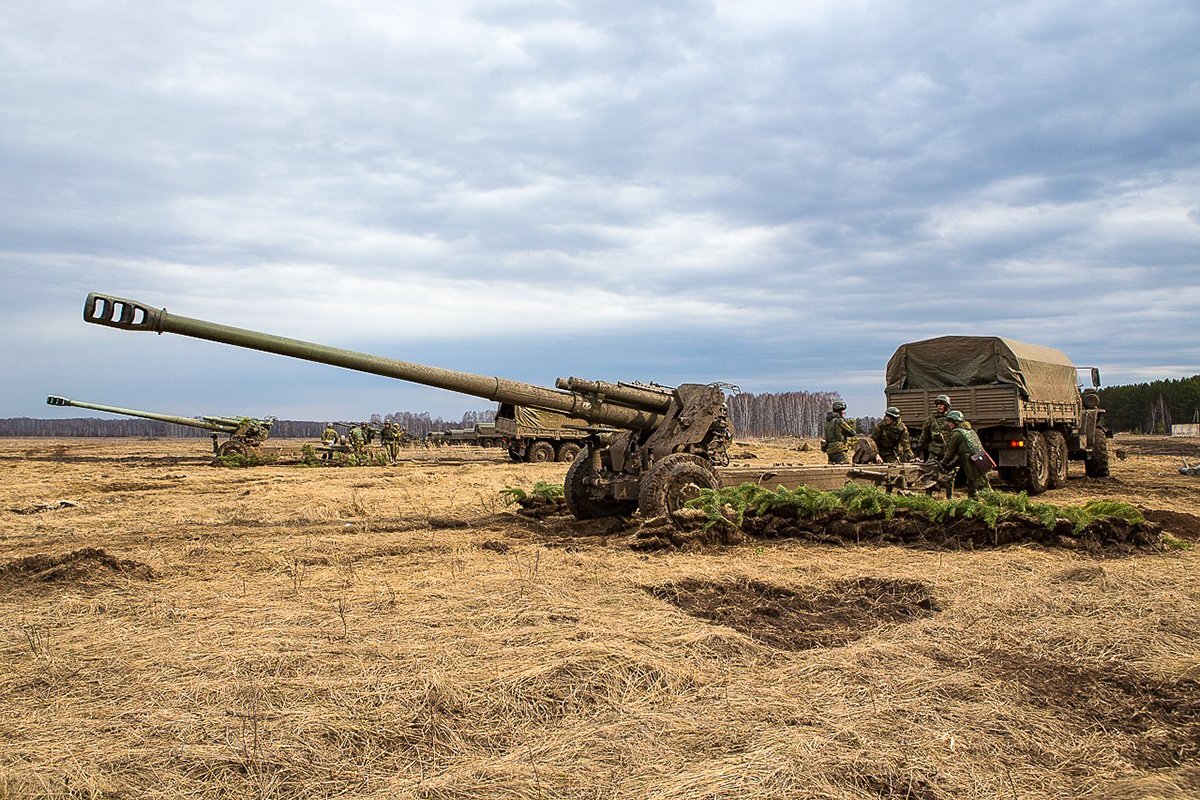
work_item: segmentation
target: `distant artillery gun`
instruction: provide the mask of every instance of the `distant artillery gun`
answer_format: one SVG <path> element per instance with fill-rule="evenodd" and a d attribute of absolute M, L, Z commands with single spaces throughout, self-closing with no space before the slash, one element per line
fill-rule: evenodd
<path fill-rule="evenodd" d="M 230 455 L 252 456 L 269 437 L 275 418 L 226 417 L 216 416 L 185 417 L 116 407 L 73 400 L 58 396 L 47 396 L 47 403 L 54 406 L 82 408 L 120 415 L 153 420 L 187 427 L 204 429 L 212 432 L 213 451 L 217 458 Z M 222 433 L 230 437 L 225 443 L 219 441 Z"/>
<path fill-rule="evenodd" d="M 734 435 L 725 400 L 726 384 L 682 384 L 677 387 L 559 378 L 554 389 L 515 381 L 411 363 L 199 320 L 174 314 L 132 300 L 93 293 L 85 300 L 84 317 L 86 322 L 127 330 L 178 334 L 437 387 L 498 402 L 562 413 L 585 422 L 583 447 L 570 464 L 563 483 L 566 506 L 577 519 L 624 516 L 639 510 L 644 517 L 662 516 L 678 509 L 705 490 L 736 480 L 739 470 L 717 472 L 729 463 L 727 448 Z M 802 467 L 824 480 L 848 480 L 846 466 Z M 907 469 L 905 465 L 890 465 L 897 470 Z M 749 476 L 763 471 L 743 471 Z"/>

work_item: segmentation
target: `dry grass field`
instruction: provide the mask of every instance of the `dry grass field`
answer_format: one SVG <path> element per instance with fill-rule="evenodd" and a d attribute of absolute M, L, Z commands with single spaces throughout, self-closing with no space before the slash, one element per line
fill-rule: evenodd
<path fill-rule="evenodd" d="M 1090 554 L 1031 545 L 965 551 L 767 541 L 701 551 L 637 552 L 620 525 L 520 517 L 503 504 L 501 489 L 562 480 L 563 465 L 515 465 L 481 449 L 383 467 L 307 468 L 285 462 L 301 443 L 288 441 L 280 464 L 242 469 L 210 468 L 203 440 L 23 440 L 0 444 L 0 798 L 814 798 L 944 800 L 959 798 L 1194 798 L 1200 796 L 1200 549 Z M 1112 478 L 1089 482 L 1075 464 L 1068 486 L 1045 497 L 1061 504 L 1100 496 L 1137 503 L 1180 539 L 1200 540 L 1200 479 L 1178 475 L 1179 454 L 1200 457 L 1200 441 L 1118 437 Z M 749 464 L 821 459 L 788 440 L 738 443 L 732 450 Z"/>

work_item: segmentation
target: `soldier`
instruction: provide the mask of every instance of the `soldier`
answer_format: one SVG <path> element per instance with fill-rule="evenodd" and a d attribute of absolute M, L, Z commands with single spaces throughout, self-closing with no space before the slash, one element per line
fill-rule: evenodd
<path fill-rule="evenodd" d="M 395 422 L 389 420 L 384 423 L 381 432 L 381 441 L 388 454 L 391 463 L 395 464 L 398 458 L 400 445 L 403 431 Z"/>
<path fill-rule="evenodd" d="M 322 455 L 322 459 L 328 461 L 332 460 L 332 449 L 338 442 L 339 435 L 332 422 L 328 422 L 325 427 L 321 437 L 321 442 L 324 447 L 329 448 L 323 451 Z"/>
<path fill-rule="evenodd" d="M 968 426 L 962 413 L 953 409 L 946 414 L 945 419 L 948 430 L 945 442 L 944 454 L 940 461 L 941 469 L 948 470 L 957 465 L 962 471 L 967 485 L 969 497 L 974 497 L 979 491 L 991 489 L 987 474 L 991 467 L 991 459 L 985 452 L 977 433 Z M 981 466 L 978 459 L 972 458 L 983 452 L 986 466 Z"/>
<path fill-rule="evenodd" d="M 348 436 L 351 446 L 356 454 L 365 452 L 367 443 L 367 439 L 363 429 L 359 424 L 355 423 L 350 427 Z"/>
<path fill-rule="evenodd" d="M 949 397 L 943 394 L 935 397 L 935 410 L 928 415 L 923 424 L 917 446 L 918 453 L 926 460 L 940 460 L 944 452 L 945 446 L 945 439 L 948 429 L 945 420 L 947 415 L 951 408 L 951 402 Z"/>
<path fill-rule="evenodd" d="M 901 419 L 901 411 L 895 407 L 888 407 L 885 412 L 884 418 L 874 427 L 870 435 L 876 446 L 882 462 L 903 462 L 912 460 L 913 454 L 910 443 L 910 434 Z"/>
<path fill-rule="evenodd" d="M 838 400 L 832 403 L 832 411 L 826 416 L 825 435 L 825 450 L 830 464 L 842 464 L 847 463 L 850 446 L 849 439 L 853 438 L 856 429 L 844 418 L 845 411 L 847 407 L 845 402 Z"/>

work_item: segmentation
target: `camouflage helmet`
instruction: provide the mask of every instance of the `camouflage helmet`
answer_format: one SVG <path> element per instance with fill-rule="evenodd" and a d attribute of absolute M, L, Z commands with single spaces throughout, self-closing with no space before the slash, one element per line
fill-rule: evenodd
<path fill-rule="evenodd" d="M 946 414 L 946 420 L 957 423 L 961 423 L 965 421 L 964 415 L 959 410 L 952 410 Z"/>
<path fill-rule="evenodd" d="M 832 409 L 835 411 L 842 411 L 846 410 L 847 404 L 841 400 L 837 400 L 832 403 Z"/>
<path fill-rule="evenodd" d="M 948 409 L 952 404 L 950 399 L 947 395 L 943 394 L 939 395 L 935 398 L 935 404 L 943 404 L 947 406 Z"/>
<path fill-rule="evenodd" d="M 890 417 L 897 420 L 900 419 L 901 415 L 900 409 L 894 406 L 891 406 L 886 409 L 885 414 L 886 417 Z"/>

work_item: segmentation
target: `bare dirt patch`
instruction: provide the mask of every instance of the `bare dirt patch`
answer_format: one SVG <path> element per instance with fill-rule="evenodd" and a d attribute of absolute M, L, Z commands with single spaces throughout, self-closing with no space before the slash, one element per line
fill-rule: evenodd
<path fill-rule="evenodd" d="M 916 581 L 887 578 L 864 577 L 855 579 L 834 581 L 827 585 L 793 588 L 773 585 L 753 579 L 724 582 L 687 580 L 646 588 L 651 595 L 674 605 L 694 617 L 730 627 L 757 641 L 780 649 L 793 651 L 845 645 L 884 625 L 903 623 L 930 616 L 940 610 L 928 586 Z"/>
<path fill-rule="evenodd" d="M 85 548 L 61 555 L 40 554 L 12 560 L 0 567 L 0 587 L 9 588 L 22 585 L 53 584 L 96 584 L 117 576 L 147 581 L 155 577 L 154 569 L 141 562 L 127 559 L 119 559 L 98 548 Z"/>
<path fill-rule="evenodd" d="M 1200 755 L 1200 680 L 1189 678 L 1164 680 L 1113 661 L 1069 662 L 1008 649 L 985 652 L 982 664 L 985 670 L 997 678 L 1020 683 L 1028 703 L 1039 708 L 1065 711 L 1081 725 L 1119 732 L 1126 738 L 1122 751 L 1137 766 L 1149 769 L 1174 767 L 1194 762 Z"/>
<path fill-rule="evenodd" d="M 1166 532 L 1188 541 L 1200 541 L 1200 517 L 1190 513 L 1155 509 L 1147 510 L 1143 508 L 1143 514 L 1147 520 L 1159 525 Z M 1200 484 L 1196 490 L 1200 494 Z"/>

